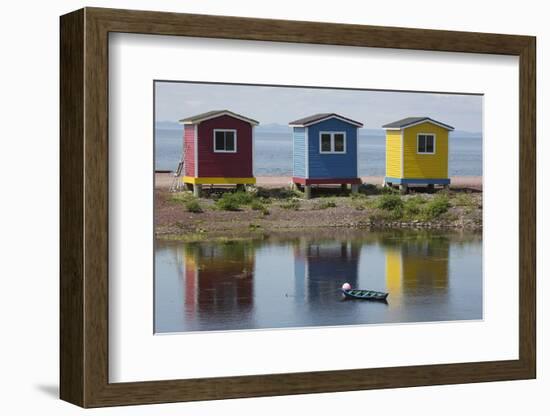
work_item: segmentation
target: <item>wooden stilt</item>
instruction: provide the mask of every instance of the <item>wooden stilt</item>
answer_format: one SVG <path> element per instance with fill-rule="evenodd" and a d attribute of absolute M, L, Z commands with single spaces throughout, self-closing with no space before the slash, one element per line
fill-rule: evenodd
<path fill-rule="evenodd" d="M 193 189 L 193 195 L 198 198 L 202 197 L 201 196 L 202 186 L 201 184 L 194 184 Z"/>
<path fill-rule="evenodd" d="M 351 186 L 351 190 L 352 194 L 357 194 L 359 190 L 359 185 L 357 184 L 352 184 Z"/>
<path fill-rule="evenodd" d="M 408 192 L 408 185 L 406 184 L 400 184 L 399 187 L 401 194 L 407 194 Z"/>
<path fill-rule="evenodd" d="M 305 185 L 304 188 L 304 195 L 305 199 L 311 199 L 311 185 Z"/>

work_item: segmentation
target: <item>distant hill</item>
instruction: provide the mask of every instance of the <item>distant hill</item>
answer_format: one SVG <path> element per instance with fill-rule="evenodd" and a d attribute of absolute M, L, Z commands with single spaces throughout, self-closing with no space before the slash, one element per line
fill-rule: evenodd
<path fill-rule="evenodd" d="M 269 123 L 267 124 L 261 124 L 256 127 L 256 132 L 259 133 L 283 134 L 287 133 L 290 134 L 291 130 L 289 126 L 276 123 Z M 170 130 L 182 130 L 183 126 L 177 122 L 167 121 L 159 121 L 155 123 L 157 129 Z M 363 128 L 359 130 L 359 136 L 380 137 L 385 137 L 385 129 Z M 479 138 L 482 136 L 481 132 L 472 132 L 461 130 L 456 130 L 451 133 L 451 137 L 470 138 Z"/>
<path fill-rule="evenodd" d="M 175 130 L 182 130 L 184 126 L 176 122 L 168 121 L 158 121 L 154 124 L 156 129 Z"/>

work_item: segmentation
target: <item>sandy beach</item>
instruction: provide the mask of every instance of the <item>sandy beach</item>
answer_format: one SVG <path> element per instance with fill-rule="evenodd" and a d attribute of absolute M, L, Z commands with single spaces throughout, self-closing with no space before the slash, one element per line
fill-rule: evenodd
<path fill-rule="evenodd" d="M 451 188 L 462 189 L 469 189 L 478 191 L 482 190 L 482 176 L 453 176 L 451 179 Z M 291 177 L 287 176 L 256 176 L 258 186 L 269 188 L 274 188 L 286 186 L 291 182 Z M 173 180 L 173 176 L 172 173 L 166 172 L 155 172 L 155 189 L 165 189 L 169 188 Z M 382 185 L 383 181 L 383 176 L 365 176 L 361 178 L 364 184 Z"/>

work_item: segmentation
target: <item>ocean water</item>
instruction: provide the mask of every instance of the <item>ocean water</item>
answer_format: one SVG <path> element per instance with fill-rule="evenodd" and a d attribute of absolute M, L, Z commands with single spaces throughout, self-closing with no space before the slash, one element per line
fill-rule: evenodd
<path fill-rule="evenodd" d="M 292 142 L 290 134 L 285 132 L 262 132 L 259 128 L 255 134 L 255 176 L 290 176 L 292 172 Z M 449 172 L 450 176 L 482 176 L 482 141 L 480 137 L 462 137 L 451 134 L 450 143 L 450 149 Z M 359 135 L 359 176 L 383 176 L 385 172 L 385 136 L 365 135 Z M 175 170 L 181 157 L 182 147 L 182 131 L 178 129 L 157 129 L 155 133 L 155 170 Z"/>

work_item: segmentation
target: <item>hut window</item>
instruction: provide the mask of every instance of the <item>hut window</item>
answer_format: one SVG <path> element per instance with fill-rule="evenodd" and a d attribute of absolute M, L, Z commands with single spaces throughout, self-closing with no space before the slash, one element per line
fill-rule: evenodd
<path fill-rule="evenodd" d="M 346 137 L 345 132 L 320 132 L 320 153 L 346 153 Z"/>
<path fill-rule="evenodd" d="M 419 134 L 417 137 L 417 153 L 426 154 L 435 154 L 435 134 Z"/>
<path fill-rule="evenodd" d="M 214 129 L 214 151 L 224 153 L 235 153 L 237 146 L 237 137 L 236 130 L 226 130 Z"/>

